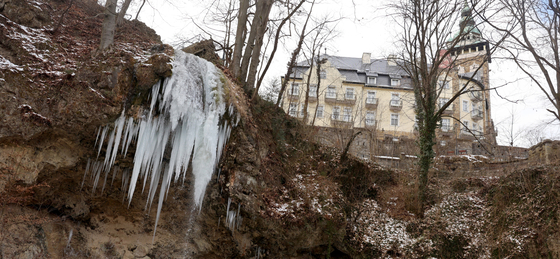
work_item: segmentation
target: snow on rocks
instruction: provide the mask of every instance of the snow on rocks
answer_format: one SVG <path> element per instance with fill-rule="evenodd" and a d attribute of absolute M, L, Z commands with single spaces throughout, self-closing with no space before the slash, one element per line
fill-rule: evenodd
<path fill-rule="evenodd" d="M 18 72 L 22 72 L 23 71 L 23 67 L 13 64 L 11 61 L 0 55 L 0 69 L 3 70 L 9 70 L 16 73 Z"/>
<path fill-rule="evenodd" d="M 431 240 L 427 240 L 420 238 L 416 238 L 410 235 L 407 231 L 408 222 L 392 218 L 386 213 L 382 209 L 375 200 L 366 199 L 351 217 L 356 219 L 351 223 L 352 241 L 356 242 L 359 250 L 370 249 L 384 255 L 392 253 L 390 251 L 403 255 L 406 257 L 413 258 L 417 257 L 416 250 L 424 251 L 429 250 L 432 244 Z"/>
<path fill-rule="evenodd" d="M 335 217 L 341 217 L 342 213 L 337 205 L 343 198 L 342 194 L 337 184 L 328 180 L 325 176 L 318 175 L 315 171 L 308 174 L 297 174 L 294 178 L 289 181 L 287 185 L 294 188 L 290 192 L 285 186 L 280 190 L 281 195 L 277 197 L 266 197 L 264 201 L 268 203 L 265 214 L 270 217 L 286 219 L 292 221 L 302 219 L 301 215 L 312 214 L 316 214 L 328 219 Z"/>
<path fill-rule="evenodd" d="M 471 192 L 469 193 L 454 193 L 449 195 L 441 202 L 435 205 L 425 213 L 425 220 L 423 224 L 430 227 L 431 231 L 430 235 L 433 240 L 439 240 L 443 238 L 450 240 L 464 240 L 467 245 L 462 248 L 465 257 L 470 258 L 490 258 L 485 227 L 488 209 L 485 201 Z"/>

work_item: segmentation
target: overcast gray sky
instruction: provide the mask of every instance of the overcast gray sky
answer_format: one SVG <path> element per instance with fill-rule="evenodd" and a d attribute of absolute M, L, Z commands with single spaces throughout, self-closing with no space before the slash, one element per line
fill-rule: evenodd
<path fill-rule="evenodd" d="M 351 57 L 361 57 L 363 52 L 370 52 L 374 58 L 382 58 L 395 51 L 395 38 L 400 33 L 399 28 L 395 26 L 391 18 L 387 16 L 388 9 L 385 8 L 386 0 L 347 0 L 343 1 L 325 0 L 313 10 L 318 16 L 329 15 L 344 17 L 337 25 L 337 29 L 340 35 L 327 46 L 327 54 Z M 495 125 L 499 131 L 498 139 L 501 144 L 507 145 L 506 131 L 510 131 L 512 117 L 514 122 L 514 131 L 523 131 L 538 126 L 545 129 L 547 138 L 560 138 L 560 128 L 559 124 L 547 126 L 546 122 L 550 121 L 554 118 L 545 110 L 547 105 L 551 106 L 549 102 L 535 85 L 525 78 L 527 77 L 509 61 L 498 59 L 497 55 L 490 65 L 490 83 L 492 87 L 505 85 L 498 89 L 492 92 L 491 100 L 492 106 L 492 115 Z M 155 29 L 165 43 L 172 43 L 177 42 L 177 37 L 190 38 L 202 32 L 194 23 L 203 24 L 206 7 L 210 1 L 196 1 L 189 0 L 180 2 L 162 1 L 155 6 L 145 6 L 139 18 L 149 26 Z M 264 82 L 268 82 L 272 78 L 279 78 L 284 74 L 291 50 L 295 44 L 295 40 L 284 44 L 275 58 L 273 65 Z M 528 146 L 521 135 L 515 145 Z M 487 29 L 482 26 L 483 35 Z M 352 3 L 356 3 L 356 9 Z"/>

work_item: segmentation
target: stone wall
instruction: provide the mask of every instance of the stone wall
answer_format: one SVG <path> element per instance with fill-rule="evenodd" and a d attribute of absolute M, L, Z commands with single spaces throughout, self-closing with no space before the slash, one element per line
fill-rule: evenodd
<path fill-rule="evenodd" d="M 349 149 L 349 153 L 360 158 L 375 161 L 379 159 L 388 159 L 385 157 L 392 157 L 397 158 L 408 155 L 415 155 L 417 151 L 416 141 L 408 136 L 395 136 L 388 134 L 383 134 L 373 130 L 361 129 L 347 129 L 320 127 L 316 127 L 316 132 L 315 137 L 316 141 L 326 146 L 336 148 L 343 150 L 353 135 L 357 134 L 352 143 Z"/>
<path fill-rule="evenodd" d="M 528 152 L 529 162 L 530 165 L 550 164 L 554 164 L 560 162 L 560 140 L 551 141 L 553 140 L 544 140 L 544 141 L 530 148 Z"/>

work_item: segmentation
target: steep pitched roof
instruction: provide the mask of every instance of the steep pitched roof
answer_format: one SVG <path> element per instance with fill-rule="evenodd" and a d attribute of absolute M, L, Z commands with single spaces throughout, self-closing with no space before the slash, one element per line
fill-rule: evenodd
<path fill-rule="evenodd" d="M 346 57 L 327 55 L 321 55 L 319 59 L 327 59 L 333 66 L 339 70 L 355 71 L 358 73 L 366 73 L 364 74 L 375 76 L 375 74 L 382 74 L 389 75 L 394 74 L 403 76 L 407 75 L 405 71 L 399 66 L 390 66 L 386 59 L 371 59 L 371 63 L 367 64 L 363 64 L 361 58 L 350 57 Z M 298 67 L 309 67 L 310 63 L 309 59 L 298 63 L 297 64 Z"/>
<path fill-rule="evenodd" d="M 367 77 L 379 77 L 379 76 L 387 78 L 386 82 L 390 83 L 390 79 L 400 78 L 404 78 L 408 77 L 406 72 L 398 65 L 391 65 L 387 59 L 371 59 L 369 63 L 362 63 L 362 58 L 346 57 L 327 55 L 321 55 L 319 60 L 327 59 L 331 65 L 335 67 L 345 78 L 346 82 L 362 84 L 366 84 L 367 80 Z M 300 79 L 305 71 L 309 69 L 310 63 L 309 59 L 304 61 L 297 63 L 293 73 L 290 77 Z M 403 82 L 399 88 L 409 88 L 411 87 L 409 82 Z"/>

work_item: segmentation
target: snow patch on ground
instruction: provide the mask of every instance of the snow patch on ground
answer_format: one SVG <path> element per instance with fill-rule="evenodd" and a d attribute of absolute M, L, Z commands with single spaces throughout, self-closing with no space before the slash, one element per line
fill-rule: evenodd
<path fill-rule="evenodd" d="M 13 64 L 11 61 L 0 55 L 0 69 L 5 70 L 9 70 L 13 72 L 21 72 L 23 71 L 23 67 Z"/>
<path fill-rule="evenodd" d="M 405 257 L 415 258 L 415 251 L 427 251 L 431 248 L 432 244 L 431 240 L 412 237 L 407 231 L 408 222 L 392 218 L 386 213 L 382 209 L 375 200 L 368 199 L 363 202 L 359 208 L 352 216 L 356 220 L 352 224 L 351 230 L 353 235 L 353 241 L 357 242 L 359 250 L 368 248 L 375 250 L 384 255 L 392 251 L 403 253 Z"/>
<path fill-rule="evenodd" d="M 290 192 L 284 187 L 280 190 L 281 195 L 276 197 L 275 201 L 270 200 L 268 203 L 266 214 L 273 217 L 294 220 L 301 219 L 300 215 L 309 213 L 309 212 L 318 214 L 328 219 L 342 216 L 337 204 L 343 197 L 338 185 L 332 182 L 328 181 L 326 177 L 319 175 L 315 171 L 308 174 L 298 174 L 288 182 L 294 189 Z"/>

